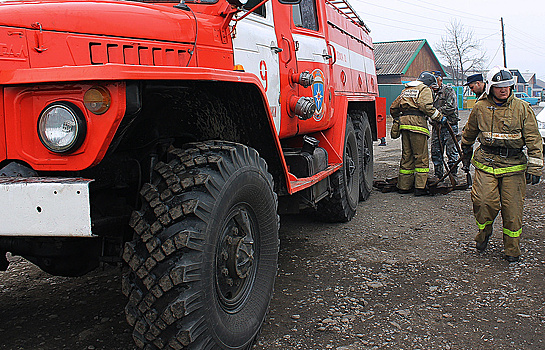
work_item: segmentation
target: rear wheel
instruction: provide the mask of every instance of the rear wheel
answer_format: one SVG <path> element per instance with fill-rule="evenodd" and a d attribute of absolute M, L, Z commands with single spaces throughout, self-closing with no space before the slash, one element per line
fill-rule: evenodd
<path fill-rule="evenodd" d="M 135 212 L 130 223 L 135 231 L 135 239 L 125 246 L 124 257 L 130 268 L 124 279 L 123 290 L 129 299 L 126 309 L 127 320 L 133 328 L 133 336 L 139 348 L 152 349 L 249 349 L 260 329 L 272 297 L 279 248 L 278 235 L 277 197 L 273 190 L 272 176 L 268 173 L 266 163 L 255 150 L 239 144 L 215 141 L 190 145 L 184 149 L 171 149 L 168 163 L 161 162 L 154 168 L 159 175 L 155 183 L 144 185 L 141 192 L 144 204 L 142 210 Z"/>
<path fill-rule="evenodd" d="M 358 144 L 355 131 L 350 116 L 347 120 L 343 156 L 343 165 L 341 169 L 331 175 L 330 180 L 333 195 L 318 202 L 318 214 L 323 220 L 331 222 L 347 222 L 351 220 L 355 214 L 359 198 L 360 174 L 360 160 Z"/>
<path fill-rule="evenodd" d="M 368 118 L 366 113 L 357 111 L 350 114 L 353 119 L 358 145 L 360 158 L 360 175 L 359 198 L 362 202 L 369 198 L 372 188 L 374 176 L 373 169 L 373 141 L 371 129 Z"/>

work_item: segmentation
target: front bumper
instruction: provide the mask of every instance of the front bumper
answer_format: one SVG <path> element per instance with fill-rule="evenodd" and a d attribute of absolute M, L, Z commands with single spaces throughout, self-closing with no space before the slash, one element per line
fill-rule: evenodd
<path fill-rule="evenodd" d="M 77 178 L 12 177 L 11 177 L 0 177 L 0 236 L 36 236 L 59 237 L 92 237 L 90 212 L 89 189 L 89 183 L 93 180 Z"/>

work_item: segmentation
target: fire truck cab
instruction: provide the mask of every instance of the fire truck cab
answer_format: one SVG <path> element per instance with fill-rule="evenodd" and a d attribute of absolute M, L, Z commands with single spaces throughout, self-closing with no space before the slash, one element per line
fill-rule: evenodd
<path fill-rule="evenodd" d="M 346 0 L 241 0 L 144 1 L 22 0 L 0 2 L 0 270 L 8 269 L 7 252 L 24 257 L 53 275 L 79 276 L 104 263 L 127 265 L 122 288 L 128 300 L 125 310 L 137 347 L 148 349 L 249 349 L 258 335 L 272 297 L 279 247 L 279 214 L 312 210 L 320 220 L 343 223 L 353 218 L 359 201 L 369 197 L 373 178 L 373 141 L 385 135 L 385 99 L 379 98 L 370 31 Z"/>

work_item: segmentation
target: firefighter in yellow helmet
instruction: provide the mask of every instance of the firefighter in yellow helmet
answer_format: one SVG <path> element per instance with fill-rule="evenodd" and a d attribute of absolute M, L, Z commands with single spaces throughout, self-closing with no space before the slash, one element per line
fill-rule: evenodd
<path fill-rule="evenodd" d="M 535 115 L 529 104 L 513 96 L 514 78 L 506 68 L 496 66 L 487 75 L 486 97 L 478 101 L 472 111 L 462 133 L 463 164 L 465 169 L 469 168 L 470 161 L 476 169 L 475 178 L 471 193 L 474 213 L 479 230 L 475 238 L 477 251 L 481 252 L 485 250 L 492 234 L 493 222 L 501 209 L 503 225 L 504 258 L 510 262 L 517 262 L 521 254 L 519 241 L 522 230 L 523 202 L 527 184 L 537 184 L 540 180 L 543 164 L 543 147 Z M 473 144 L 477 138 L 480 144 L 473 155 Z M 527 147 L 527 157 L 523 151 L 523 147 Z"/>
<path fill-rule="evenodd" d="M 400 193 L 407 193 L 412 192 L 413 188 L 416 196 L 424 195 L 427 193 L 426 186 L 429 170 L 428 139 L 430 134 L 427 121 L 428 117 L 437 122 L 441 121 L 443 117 L 439 111 L 433 106 L 433 94 L 430 87 L 437 86 L 436 77 L 431 73 L 426 71 L 421 73 L 418 79 L 405 84 L 405 88 L 392 104 L 390 108 L 390 113 L 394 119 L 395 123 L 399 123 L 399 128 L 402 138 L 402 155 L 397 186 Z"/>

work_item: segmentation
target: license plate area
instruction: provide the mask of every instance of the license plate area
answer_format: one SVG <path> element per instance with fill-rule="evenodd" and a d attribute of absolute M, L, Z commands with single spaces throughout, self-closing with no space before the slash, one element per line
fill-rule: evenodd
<path fill-rule="evenodd" d="M 90 212 L 89 189 L 89 183 L 93 180 L 78 178 L 46 178 L 32 177 L 28 178 L 0 177 L 0 236 L 39 236 L 62 237 L 92 237 Z"/>

